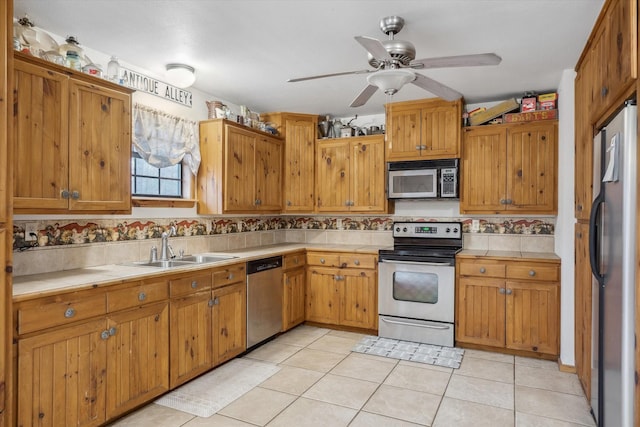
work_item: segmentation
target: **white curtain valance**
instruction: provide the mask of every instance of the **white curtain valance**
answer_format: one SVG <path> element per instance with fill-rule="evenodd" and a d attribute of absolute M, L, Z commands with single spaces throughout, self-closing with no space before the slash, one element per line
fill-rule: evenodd
<path fill-rule="evenodd" d="M 201 161 L 199 145 L 198 127 L 196 122 L 167 114 L 163 112 L 137 103 L 134 107 L 133 134 L 133 144 L 136 150 L 144 160 L 154 167 L 161 168 L 174 165 L 184 160 L 188 165 L 193 174 L 196 175 Z"/>

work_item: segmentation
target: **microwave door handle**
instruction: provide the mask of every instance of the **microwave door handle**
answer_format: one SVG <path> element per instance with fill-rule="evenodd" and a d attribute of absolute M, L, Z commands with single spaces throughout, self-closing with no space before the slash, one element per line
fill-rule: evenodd
<path fill-rule="evenodd" d="M 409 261 L 387 260 L 380 260 L 380 262 L 388 263 L 403 264 L 415 265 L 436 266 L 451 266 L 451 263 L 445 262 L 440 263 L 436 262 L 419 262 Z"/>

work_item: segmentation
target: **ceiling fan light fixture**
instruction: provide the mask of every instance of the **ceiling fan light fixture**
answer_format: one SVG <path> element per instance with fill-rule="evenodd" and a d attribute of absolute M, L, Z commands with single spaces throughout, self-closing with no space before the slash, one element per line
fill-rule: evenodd
<path fill-rule="evenodd" d="M 388 95 L 392 95 L 396 93 L 406 84 L 416 79 L 415 75 L 411 70 L 405 69 L 389 69 L 387 70 L 381 70 L 370 75 L 367 78 L 368 83 L 378 87 L 383 92 Z"/>
<path fill-rule="evenodd" d="M 176 63 L 166 64 L 166 76 L 170 84 L 177 87 L 182 88 L 187 88 L 194 84 L 196 78 L 195 73 L 195 69 L 191 66 L 184 64 Z"/>

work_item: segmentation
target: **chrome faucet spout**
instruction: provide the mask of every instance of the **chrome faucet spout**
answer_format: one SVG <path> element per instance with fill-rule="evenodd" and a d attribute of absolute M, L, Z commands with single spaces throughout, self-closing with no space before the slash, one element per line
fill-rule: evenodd
<path fill-rule="evenodd" d="M 161 249 L 160 260 L 164 261 L 168 260 L 170 255 L 173 257 L 173 251 L 168 243 L 169 237 L 176 234 L 176 228 L 172 225 L 168 231 L 164 231 L 161 235 Z"/>

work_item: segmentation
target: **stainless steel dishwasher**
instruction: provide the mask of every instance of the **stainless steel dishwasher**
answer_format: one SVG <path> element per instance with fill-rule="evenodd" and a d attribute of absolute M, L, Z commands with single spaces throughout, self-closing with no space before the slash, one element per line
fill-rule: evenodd
<path fill-rule="evenodd" d="M 282 272 L 282 256 L 276 256 L 247 262 L 247 348 L 252 347 L 280 332 L 282 327 L 282 301 L 283 295 Z"/>

